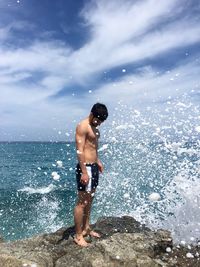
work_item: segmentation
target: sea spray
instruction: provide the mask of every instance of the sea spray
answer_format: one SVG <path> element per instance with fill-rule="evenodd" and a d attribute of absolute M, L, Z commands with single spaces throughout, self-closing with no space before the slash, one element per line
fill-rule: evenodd
<path fill-rule="evenodd" d="M 161 106 L 147 107 L 146 111 L 133 108 L 122 103 L 119 103 L 114 112 L 110 128 L 105 127 L 103 134 L 109 144 L 99 149 L 99 153 L 106 163 L 107 168 L 101 182 L 98 197 L 98 214 L 109 215 L 131 215 L 142 222 L 153 228 L 161 227 L 171 230 L 175 241 L 179 242 L 183 238 L 188 242 L 196 242 L 200 237 L 200 217 L 199 213 L 200 201 L 199 195 L 200 163 L 199 118 L 198 105 L 192 103 L 188 95 L 178 99 L 167 101 Z M 153 192 L 156 192 L 157 196 L 150 197 Z"/>
<path fill-rule="evenodd" d="M 163 228 L 171 230 L 175 241 L 183 241 L 187 244 L 196 242 L 200 238 L 199 197 L 200 162 L 199 123 L 199 104 L 192 102 L 188 95 L 180 99 L 175 99 L 158 104 L 150 105 L 145 108 L 139 106 L 135 107 L 128 106 L 120 101 L 110 113 L 110 117 L 100 129 L 101 135 L 98 152 L 105 168 L 104 173 L 100 177 L 92 211 L 92 223 L 102 216 L 112 216 L 131 215 L 151 228 Z M 18 143 L 0 144 L 1 151 L 0 156 L 1 185 L 0 230 L 5 239 L 10 240 L 27 237 L 50 230 L 55 230 L 62 226 L 69 226 L 73 224 L 73 210 L 77 195 L 75 173 L 75 167 L 77 162 L 75 143 L 53 143 Z M 149 196 L 153 193 L 158 193 L 160 197 L 159 201 L 150 201 Z M 54 180 L 52 175 L 53 171 L 59 175 L 60 179 Z M 62 166 L 56 162 L 62 161 Z"/>

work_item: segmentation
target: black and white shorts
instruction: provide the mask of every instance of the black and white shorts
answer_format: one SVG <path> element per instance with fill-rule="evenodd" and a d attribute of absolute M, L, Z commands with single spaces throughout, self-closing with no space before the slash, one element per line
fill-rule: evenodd
<path fill-rule="evenodd" d="M 81 178 L 82 172 L 80 166 L 80 164 L 77 164 L 76 169 L 76 173 L 77 187 L 78 191 L 83 191 L 90 192 L 95 189 L 98 185 L 99 177 L 99 170 L 98 165 L 97 163 L 93 163 L 91 164 L 86 164 L 86 167 L 89 178 L 89 183 L 87 185 L 83 185 L 80 180 Z"/>

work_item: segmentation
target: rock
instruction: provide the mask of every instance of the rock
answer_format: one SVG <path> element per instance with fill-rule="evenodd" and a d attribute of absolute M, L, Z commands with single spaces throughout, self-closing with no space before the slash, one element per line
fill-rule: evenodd
<path fill-rule="evenodd" d="M 132 217 L 125 216 L 120 218 L 110 217 L 100 218 L 93 227 L 97 231 L 102 234 L 100 240 L 91 239 L 90 247 L 82 248 L 76 245 L 73 241 L 74 227 L 60 229 L 54 233 L 33 237 L 29 239 L 14 241 L 16 242 L 0 243 L 0 267 L 64 267 L 68 266 L 73 267 L 77 266 L 84 267 L 116 267 L 120 266 L 129 267 L 173 267 L 184 266 L 179 264 L 179 258 L 181 258 L 181 264 L 183 264 L 183 258 L 180 253 L 180 248 L 177 254 L 174 254 L 172 240 L 170 232 L 162 230 L 153 231 L 138 222 Z M 166 248 L 172 248 L 170 255 L 166 253 Z M 197 263 L 197 258 L 193 258 L 192 261 Z M 196 266 L 194 265 L 184 265 L 186 266 Z M 183 255 L 186 255 L 185 250 Z M 178 253 L 180 254 L 178 259 Z M 195 254 L 190 250 L 191 253 Z M 186 260 L 189 261 L 188 257 Z"/>
<path fill-rule="evenodd" d="M 0 237 L 0 243 L 3 243 L 4 241 L 3 237 L 1 235 Z"/>

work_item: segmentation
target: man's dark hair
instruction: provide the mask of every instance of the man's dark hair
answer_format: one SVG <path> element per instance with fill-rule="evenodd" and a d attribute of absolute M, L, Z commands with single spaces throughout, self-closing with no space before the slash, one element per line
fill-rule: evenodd
<path fill-rule="evenodd" d="M 97 104 L 94 104 L 91 110 L 91 114 L 92 113 L 94 117 L 98 118 L 99 120 L 103 122 L 103 121 L 107 119 L 108 115 L 108 111 L 106 106 L 105 105 L 100 103 L 95 103 Z"/>

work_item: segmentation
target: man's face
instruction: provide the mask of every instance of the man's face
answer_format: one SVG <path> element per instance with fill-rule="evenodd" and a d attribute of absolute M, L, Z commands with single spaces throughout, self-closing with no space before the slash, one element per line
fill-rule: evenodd
<path fill-rule="evenodd" d="M 97 127 L 101 125 L 102 121 L 99 119 L 95 117 L 93 117 L 92 120 L 92 125 L 95 127 Z"/>

